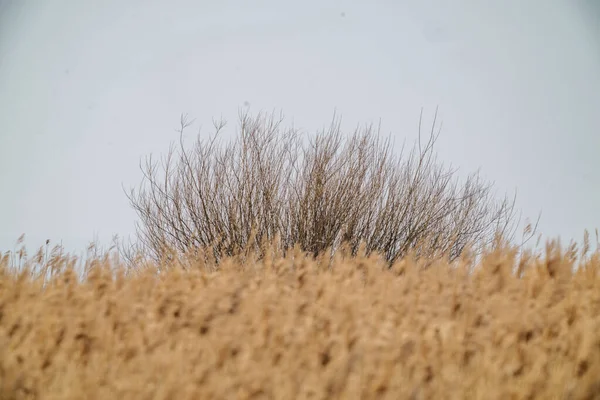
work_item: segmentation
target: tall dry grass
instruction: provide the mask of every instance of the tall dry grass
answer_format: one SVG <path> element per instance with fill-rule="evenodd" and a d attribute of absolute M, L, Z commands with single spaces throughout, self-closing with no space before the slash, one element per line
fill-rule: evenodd
<path fill-rule="evenodd" d="M 167 269 L 151 263 L 131 271 L 116 258 L 101 256 L 87 260 L 80 271 L 75 269 L 75 261 L 58 253 L 41 253 L 14 270 L 7 255 L 0 261 L 0 399 L 494 399 L 591 399 L 600 397 L 600 254 L 577 255 L 573 247 L 566 255 L 550 245 L 543 256 L 517 256 L 512 248 L 498 249 L 486 255 L 476 267 L 464 254 L 451 264 L 440 260 L 428 265 L 409 256 L 395 261 L 389 270 L 384 256 L 366 255 L 363 247 L 354 258 L 348 249 L 315 259 L 297 248 L 284 256 L 279 247 L 265 247 L 260 260 L 252 252 L 217 261 L 195 254 L 171 261 Z"/>

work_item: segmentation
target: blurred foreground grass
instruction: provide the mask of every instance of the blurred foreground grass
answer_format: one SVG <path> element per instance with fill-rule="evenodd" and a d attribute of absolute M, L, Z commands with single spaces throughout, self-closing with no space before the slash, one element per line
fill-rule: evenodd
<path fill-rule="evenodd" d="M 520 261 L 509 248 L 489 254 L 472 269 L 464 257 L 455 263 L 414 261 L 410 257 L 396 262 L 390 270 L 377 256 L 346 256 L 340 251 L 332 259 L 307 257 L 298 251 L 284 255 L 268 252 L 264 260 L 229 258 L 219 264 L 188 258 L 184 264 L 174 261 L 166 268 L 150 265 L 130 271 L 114 257 L 99 257 L 88 262 L 84 278 L 79 277 L 68 257 L 56 256 L 43 263 L 47 271 L 33 269 L 35 261 L 18 270 L 11 269 L 8 256 L 3 259 L 0 271 L 0 399 L 498 399 L 587 399 L 600 398 L 600 261 L 597 252 L 578 260 L 549 247 L 546 256 Z"/>

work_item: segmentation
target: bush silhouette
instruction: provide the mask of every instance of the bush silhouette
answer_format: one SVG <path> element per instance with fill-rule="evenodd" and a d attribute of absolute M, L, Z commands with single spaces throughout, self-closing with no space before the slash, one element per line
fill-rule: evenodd
<path fill-rule="evenodd" d="M 191 148 L 185 148 L 183 133 L 191 124 L 185 116 L 181 117 L 180 140 L 159 163 L 150 155 L 141 166 L 144 174 L 141 184 L 129 192 L 128 197 L 139 218 L 137 225 L 137 249 L 154 259 L 164 258 L 169 252 L 184 253 L 200 248 L 211 248 L 216 260 L 252 248 L 260 251 L 262 243 L 275 241 L 284 252 L 296 246 L 315 256 L 326 250 L 335 251 L 343 244 L 356 254 L 361 244 L 367 253 L 378 251 L 391 263 L 409 252 L 425 257 L 445 255 L 454 260 L 469 246 L 476 251 L 492 244 L 499 236 L 508 236 L 515 223 L 514 199 L 495 199 L 491 191 L 492 185 L 482 181 L 476 172 L 461 182 L 453 170 L 438 162 L 433 148 L 439 135 L 435 118 L 426 141 L 421 142 L 421 117 L 419 121 L 419 138 L 409 153 L 393 156 L 390 138 L 382 139 L 373 125 L 358 129 L 345 138 L 335 117 L 329 127 L 312 137 L 303 136 L 295 129 L 282 127 L 282 116 L 259 114 L 255 116 L 240 112 L 238 136 L 224 146 L 219 139 L 226 123 L 215 122 L 215 133 L 204 141 L 199 137 Z"/>

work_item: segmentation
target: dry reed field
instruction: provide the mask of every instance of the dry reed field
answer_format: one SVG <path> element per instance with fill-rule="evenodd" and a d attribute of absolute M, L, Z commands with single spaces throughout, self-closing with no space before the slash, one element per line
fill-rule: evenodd
<path fill-rule="evenodd" d="M 384 258 L 360 253 L 354 257 L 343 251 L 315 258 L 296 249 L 284 255 L 270 248 L 259 261 L 250 255 L 225 258 L 218 264 L 196 255 L 159 268 L 155 264 L 131 270 L 114 257 L 105 256 L 86 262 L 85 274 L 77 275 L 72 260 L 58 255 L 42 263 L 49 270 L 34 269 L 36 261 L 30 261 L 27 268 L 11 269 L 8 257 L 3 257 L 0 280 L 0 398 L 5 399 L 524 399 L 600 399 L 600 257 L 596 254 L 575 257 L 574 253 L 561 254 L 550 245 L 545 255 L 520 259 L 512 249 L 493 250 L 474 266 L 465 254 L 451 263 L 403 257 L 388 268 Z"/>
<path fill-rule="evenodd" d="M 491 186 L 476 173 L 461 177 L 438 160 L 433 147 L 439 134 L 435 119 L 427 137 L 419 135 L 411 151 L 393 155 L 391 138 L 382 138 L 374 127 L 366 126 L 345 137 L 336 121 L 310 139 L 295 129 L 285 129 L 275 116 L 240 114 L 238 137 L 227 145 L 219 141 L 224 122 L 215 122 L 215 135 L 199 138 L 187 149 L 183 132 L 192 123 L 182 115 L 178 141 L 160 161 L 150 156 L 141 165 L 143 181 L 126 196 L 137 215 L 135 242 L 76 260 L 57 247 L 50 254 L 42 249 L 30 260 L 23 249 L 5 254 L 0 260 L 0 399 L 553 399 L 600 399 L 600 250 L 590 254 L 587 232 L 582 250 L 549 242 L 544 255 L 523 248 L 535 234 L 538 225 L 526 224 L 520 246 L 514 236 L 517 225 L 515 201 L 495 195 Z"/>

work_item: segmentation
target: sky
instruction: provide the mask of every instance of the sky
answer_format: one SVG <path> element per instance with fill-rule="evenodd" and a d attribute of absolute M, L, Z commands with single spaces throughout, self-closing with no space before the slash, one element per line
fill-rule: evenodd
<path fill-rule="evenodd" d="M 584 229 L 600 229 L 600 3 L 595 0 L 504 0 L 500 2 L 457 0 L 323 1 L 184 1 L 0 0 L 0 221 L 0 251 L 12 250 L 18 237 L 24 232 L 28 249 L 34 250 L 48 239 L 76 253 L 93 241 L 108 245 L 114 235 L 133 235 L 135 216 L 123 191 L 141 182 L 140 161 L 147 154 L 163 155 L 176 137 L 180 113 L 187 113 L 198 122 L 188 136 L 209 134 L 213 117 L 228 119 L 228 135 L 235 133 L 237 111 L 283 111 L 287 123 L 309 133 L 328 125 L 336 111 L 342 118 L 342 127 L 350 131 L 359 124 L 377 123 L 400 144 L 416 140 L 419 114 L 423 108 L 425 125 L 430 123 L 437 106 L 443 127 L 437 146 L 438 157 L 464 174 L 480 169 L 482 177 L 494 183 L 499 196 L 517 191 L 517 205 L 524 217 L 534 219 L 542 212 L 539 229 L 545 238 L 582 239 Z"/>

